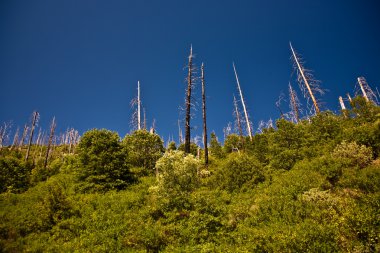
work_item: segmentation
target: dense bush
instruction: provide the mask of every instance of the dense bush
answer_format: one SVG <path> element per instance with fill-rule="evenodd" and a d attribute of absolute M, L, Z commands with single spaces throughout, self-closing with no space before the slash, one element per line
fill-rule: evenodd
<path fill-rule="evenodd" d="M 29 181 L 30 175 L 31 165 L 15 157 L 9 156 L 4 157 L 0 157 L 0 193 L 8 190 L 12 192 L 21 192 L 27 189 L 29 185 Z"/>
<path fill-rule="evenodd" d="M 82 137 L 78 146 L 78 160 L 79 158 L 78 178 L 81 182 L 81 188 L 86 191 L 100 191 L 112 189 L 122 189 L 132 182 L 132 177 L 127 164 L 127 155 L 119 140 L 120 139 L 117 133 L 102 129 L 102 130 L 93 129 L 85 133 Z"/>
<path fill-rule="evenodd" d="M 137 130 L 130 135 L 126 135 L 123 141 L 123 145 L 126 149 L 128 154 L 128 160 L 131 165 L 137 167 L 143 167 L 152 173 L 156 162 L 163 154 L 164 150 L 163 142 L 158 134 L 151 133 L 146 130 Z"/>
<path fill-rule="evenodd" d="M 221 166 L 218 170 L 215 179 L 220 187 L 229 191 L 232 192 L 236 190 L 240 190 L 244 185 L 249 188 L 253 187 L 257 184 L 264 181 L 265 179 L 263 168 L 259 161 L 253 157 L 247 155 L 245 154 L 233 153 L 228 156 L 226 160 Z"/>

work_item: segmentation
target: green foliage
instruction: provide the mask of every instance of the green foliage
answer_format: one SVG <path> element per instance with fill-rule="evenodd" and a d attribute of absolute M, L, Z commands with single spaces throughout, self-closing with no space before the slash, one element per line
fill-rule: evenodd
<path fill-rule="evenodd" d="M 244 137 L 236 135 L 237 134 L 231 134 L 227 136 L 224 142 L 224 144 L 223 149 L 225 153 L 230 153 L 234 151 L 242 151 L 244 146 Z"/>
<path fill-rule="evenodd" d="M 210 141 L 209 150 L 211 155 L 217 158 L 223 158 L 224 156 L 223 150 L 221 145 L 218 140 L 216 135 L 213 131 L 210 136 Z"/>
<path fill-rule="evenodd" d="M 126 135 L 123 141 L 123 145 L 126 149 L 128 153 L 128 159 L 131 165 L 138 167 L 143 167 L 152 172 L 156 162 L 163 154 L 165 150 L 161 139 L 159 135 L 150 133 L 146 130 L 137 130 L 130 135 Z"/>
<path fill-rule="evenodd" d="M 198 152 L 198 147 L 199 149 L 198 145 L 193 142 L 191 142 L 190 145 L 190 154 L 191 154 L 195 157 L 197 156 Z M 182 143 L 178 146 L 178 149 L 176 150 L 183 151 L 184 153 L 185 149 L 185 145 L 186 144 Z"/>
<path fill-rule="evenodd" d="M 172 151 L 177 150 L 177 147 L 175 142 L 173 141 L 171 141 L 168 145 L 166 152 L 167 151 Z"/>
<path fill-rule="evenodd" d="M 127 155 L 121 144 L 117 133 L 102 129 L 102 130 L 93 129 L 85 133 L 82 137 L 78 146 L 78 156 L 79 162 L 78 175 L 78 179 L 82 181 L 81 186 L 82 190 L 87 191 L 102 191 L 112 189 L 123 189 L 133 180 L 127 164 Z"/>
<path fill-rule="evenodd" d="M 168 206 L 173 207 L 182 208 L 186 203 L 187 195 L 198 187 L 200 182 L 197 174 L 200 167 L 200 163 L 199 160 L 195 159 L 193 155 L 185 155 L 185 153 L 181 151 L 174 151 L 165 154 L 163 157 L 158 160 L 156 166 L 158 170 L 158 180 L 157 191 L 159 196 L 165 198 L 169 201 Z"/>
<path fill-rule="evenodd" d="M 277 121 L 277 129 L 272 128 L 254 136 L 252 141 L 244 136 L 244 146 L 237 152 L 230 152 L 239 145 L 240 138 L 235 135 L 227 136 L 223 148 L 213 133 L 211 140 L 210 163 L 206 168 L 201 161 L 171 147 L 156 163 L 156 176 L 146 172 L 148 167 L 132 167 L 134 175 L 139 173 L 139 181 L 126 187 L 131 181 L 131 173 L 128 166 L 132 161 L 128 155 L 131 151 L 125 143 L 121 143 L 117 134 L 106 130 L 91 130 L 84 135 L 75 155 L 63 155 L 64 146 L 55 148 L 46 170 L 41 169 L 40 161 L 34 166 L 23 162 L 25 150 L 16 151 L 3 148 L 0 152 L 1 175 L 0 179 L 11 185 L 0 196 L 0 252 L 285 252 L 380 252 L 380 161 L 378 157 L 380 144 L 380 115 L 377 107 L 358 99 L 353 110 L 347 110 L 347 118 L 326 112 L 296 124 L 282 120 Z M 144 133 L 141 144 L 151 138 Z M 198 148 L 194 143 L 192 151 L 196 154 Z M 135 136 L 135 142 L 141 141 Z M 27 175 L 19 178 L 15 175 Z"/>
<path fill-rule="evenodd" d="M 361 168 L 363 168 L 367 166 L 371 163 L 373 159 L 372 152 L 371 148 L 369 148 L 363 145 L 359 145 L 355 142 L 352 142 L 348 143 L 344 141 L 336 147 L 333 152 L 333 156 L 337 158 L 344 158 L 350 160 L 350 165 L 353 166 L 358 166 Z"/>
<path fill-rule="evenodd" d="M 26 163 L 20 159 L 10 156 L 6 156 L 4 157 L 0 157 L 0 193 L 6 191 L 17 192 L 21 192 L 27 189 L 29 185 L 29 179 L 30 175 L 31 165 Z"/>
<path fill-rule="evenodd" d="M 265 180 L 264 172 L 262 166 L 258 160 L 253 157 L 243 154 L 237 153 L 233 153 L 228 156 L 226 160 L 222 165 L 217 172 L 216 177 L 217 184 L 223 189 L 225 189 L 230 192 L 238 190 L 244 186 L 250 188 Z"/>

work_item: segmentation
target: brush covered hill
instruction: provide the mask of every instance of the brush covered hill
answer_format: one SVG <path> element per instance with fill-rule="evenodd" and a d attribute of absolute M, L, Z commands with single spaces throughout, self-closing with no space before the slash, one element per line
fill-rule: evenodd
<path fill-rule="evenodd" d="M 56 147 L 46 168 L 37 156 L 34 162 L 24 162 L 24 150 L 1 149 L 0 157 L 0 252 L 285 252 L 380 252 L 380 109 L 358 97 L 353 103 L 353 109 L 344 112 L 340 115 L 324 112 L 297 124 L 282 120 L 277 120 L 275 129 L 270 128 L 254 136 L 253 140 L 235 135 L 228 136 L 222 146 L 213 135 L 210 144 L 210 163 L 206 168 L 202 160 L 190 155 L 186 155 L 172 143 L 165 151 L 160 137 L 143 130 L 137 131 L 120 140 L 119 134 L 106 130 L 90 130 L 84 134 L 74 154 L 67 154 L 65 146 Z"/>

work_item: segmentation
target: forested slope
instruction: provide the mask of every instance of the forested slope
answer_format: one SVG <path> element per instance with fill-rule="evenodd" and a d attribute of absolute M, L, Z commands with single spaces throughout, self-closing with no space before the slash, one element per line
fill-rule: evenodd
<path fill-rule="evenodd" d="M 263 133 L 254 135 L 253 139 L 232 134 L 227 137 L 222 146 L 213 134 L 210 143 L 210 160 L 207 168 L 201 158 L 185 154 L 172 143 L 165 149 L 159 136 L 140 129 L 120 140 L 119 134 L 106 130 L 90 130 L 83 135 L 73 155 L 64 152 L 68 147 L 63 145 L 55 148 L 45 169 L 42 160 L 24 162 L 24 150 L 2 148 L 0 152 L 0 252 L 118 252 L 159 252 L 380 252 L 380 108 L 359 97 L 352 102 L 352 110 L 344 111 L 340 116 L 326 111 L 297 124 L 284 120 L 278 120 L 275 128 L 264 129 Z M 191 149 L 195 154 L 198 148 L 192 143 Z"/>

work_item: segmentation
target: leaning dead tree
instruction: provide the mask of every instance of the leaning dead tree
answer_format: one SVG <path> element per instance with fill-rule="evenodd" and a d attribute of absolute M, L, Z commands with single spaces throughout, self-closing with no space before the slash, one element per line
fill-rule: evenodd
<path fill-rule="evenodd" d="M 320 113 L 320 110 L 318 102 L 315 96 L 315 93 L 319 93 L 322 94 L 324 93 L 322 89 L 320 88 L 319 83 L 317 80 L 316 81 L 310 71 L 305 68 L 304 69 L 303 63 L 301 57 L 298 56 L 293 48 L 291 43 L 290 42 L 290 46 L 292 53 L 292 59 L 294 63 L 294 67 L 297 73 L 297 80 L 305 98 L 308 100 L 311 99 L 313 104 L 313 107 L 316 114 Z"/>
<path fill-rule="evenodd" d="M 35 127 L 38 122 L 39 118 L 39 113 L 36 111 L 33 112 L 32 120 L 29 137 L 28 145 L 26 154 L 25 159 L 26 162 L 28 160 L 30 151 L 34 133 Z"/>
<path fill-rule="evenodd" d="M 2 126 L 0 126 L 0 150 L 3 147 L 9 138 L 9 131 L 11 127 L 12 123 L 10 122 L 4 122 Z"/>
<path fill-rule="evenodd" d="M 378 99 L 376 95 L 368 84 L 365 78 L 363 77 L 358 77 L 357 79 L 359 86 L 364 98 L 365 98 L 367 102 L 371 101 L 372 103 L 377 104 L 378 104 Z"/>
<path fill-rule="evenodd" d="M 187 87 L 185 103 L 186 108 L 185 125 L 185 153 L 190 153 L 190 146 L 191 136 L 190 129 L 191 109 L 191 95 L 193 87 L 193 70 L 194 72 L 193 65 L 193 60 L 192 45 L 190 49 L 190 54 L 188 58 L 188 70 L 187 83 Z"/>
<path fill-rule="evenodd" d="M 244 136 L 243 135 L 242 122 L 240 113 L 238 107 L 237 101 L 235 95 L 233 95 L 234 101 L 233 100 L 234 106 L 234 112 L 233 114 L 235 118 L 235 122 L 236 122 L 235 124 L 238 131 L 240 137 Z"/>
<path fill-rule="evenodd" d="M 346 109 L 342 96 L 339 96 L 339 102 L 342 110 L 346 110 Z"/>
<path fill-rule="evenodd" d="M 28 130 L 28 126 L 25 124 L 23 132 L 22 137 L 19 143 L 19 146 L 21 149 L 24 144 L 24 141 L 27 135 Z"/>
<path fill-rule="evenodd" d="M 208 152 L 207 137 L 207 133 L 206 114 L 206 105 L 205 86 L 204 68 L 204 64 L 202 62 L 201 69 L 201 73 L 202 91 L 202 103 L 203 121 L 203 136 L 204 152 L 205 164 L 208 165 Z"/>
<path fill-rule="evenodd" d="M 53 139 L 56 126 L 55 117 L 53 117 L 50 127 L 50 133 L 47 146 L 45 158 L 44 167 L 45 169 L 47 166 L 48 161 L 50 152 L 51 151 L 51 147 L 53 143 Z"/>
<path fill-rule="evenodd" d="M 252 134 L 251 127 L 247 111 L 243 96 L 239 81 L 237 73 L 234 62 L 233 64 L 233 67 L 236 79 L 238 90 L 239 92 L 242 105 L 245 117 L 247 126 L 247 131 L 249 135 L 251 142 L 252 140 Z"/>
<path fill-rule="evenodd" d="M 290 106 L 291 112 L 292 116 L 291 116 L 294 122 L 297 123 L 298 123 L 300 119 L 299 108 L 299 101 L 297 95 L 295 91 L 292 87 L 290 83 L 289 84 L 289 88 Z"/>
<path fill-rule="evenodd" d="M 19 128 L 18 126 L 14 136 L 12 144 L 10 149 L 12 150 L 14 147 L 18 146 L 19 138 Z"/>

